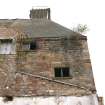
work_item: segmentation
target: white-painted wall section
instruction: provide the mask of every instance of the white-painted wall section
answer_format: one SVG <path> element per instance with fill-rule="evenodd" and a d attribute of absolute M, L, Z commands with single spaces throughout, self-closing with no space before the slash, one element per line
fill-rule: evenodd
<path fill-rule="evenodd" d="M 59 96 L 61 97 L 53 96 L 48 97 L 50 96 L 46 97 L 48 96 L 31 97 L 15 97 L 13 100 L 13 101 L 4 102 L 2 97 L 0 97 L 0 105 L 98 105 L 97 95 L 93 94 L 93 95 L 79 97 L 73 96 Z"/>

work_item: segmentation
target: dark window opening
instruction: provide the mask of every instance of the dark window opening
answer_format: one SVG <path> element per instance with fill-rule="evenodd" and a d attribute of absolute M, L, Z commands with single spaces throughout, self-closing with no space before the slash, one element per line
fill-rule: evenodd
<path fill-rule="evenodd" d="M 4 102 L 13 101 L 13 96 L 4 96 L 3 100 Z"/>
<path fill-rule="evenodd" d="M 35 50 L 37 48 L 36 43 L 37 42 L 31 42 L 30 45 L 30 50 Z"/>
<path fill-rule="evenodd" d="M 37 45 L 36 41 L 31 41 L 27 42 L 23 42 L 22 50 L 27 51 L 36 50 L 37 49 Z"/>
<path fill-rule="evenodd" d="M 60 67 L 62 68 L 58 67 L 54 69 L 55 73 L 55 77 L 69 77 L 70 76 L 70 72 L 69 67 Z"/>
<path fill-rule="evenodd" d="M 12 39 L 1 39 L 0 42 L 3 43 L 12 43 Z"/>

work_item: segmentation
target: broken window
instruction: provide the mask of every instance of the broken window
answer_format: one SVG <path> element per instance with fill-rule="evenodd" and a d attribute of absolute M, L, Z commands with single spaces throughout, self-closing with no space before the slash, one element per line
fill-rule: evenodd
<path fill-rule="evenodd" d="M 15 53 L 14 50 L 15 47 L 13 43 L 11 42 L 13 42 L 12 39 L 0 39 L 0 54 L 14 54 Z"/>
<path fill-rule="evenodd" d="M 70 76 L 70 72 L 69 67 L 58 67 L 54 68 L 55 73 L 55 77 L 69 77 Z"/>
<path fill-rule="evenodd" d="M 35 50 L 36 48 L 36 42 L 31 42 L 30 45 L 30 50 Z"/>
<path fill-rule="evenodd" d="M 36 42 L 32 41 L 34 42 L 29 42 L 23 43 L 23 50 L 29 50 L 27 51 L 32 50 L 36 50 L 37 46 L 36 47 Z"/>

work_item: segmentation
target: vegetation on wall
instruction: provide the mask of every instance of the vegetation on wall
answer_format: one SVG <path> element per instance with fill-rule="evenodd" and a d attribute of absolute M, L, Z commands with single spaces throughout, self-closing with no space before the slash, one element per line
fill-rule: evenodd
<path fill-rule="evenodd" d="M 79 24 L 75 27 L 73 27 L 73 31 L 78 33 L 83 34 L 87 32 L 89 30 L 87 25 L 86 24 L 82 25 L 84 24 Z"/>

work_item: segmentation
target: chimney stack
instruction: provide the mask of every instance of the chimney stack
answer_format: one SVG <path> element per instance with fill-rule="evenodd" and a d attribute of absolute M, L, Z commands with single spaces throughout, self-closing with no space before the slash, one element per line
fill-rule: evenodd
<path fill-rule="evenodd" d="M 40 19 L 44 18 L 45 19 L 49 19 L 50 21 L 50 8 L 45 8 L 47 9 L 34 9 L 30 10 L 30 19 Z"/>

